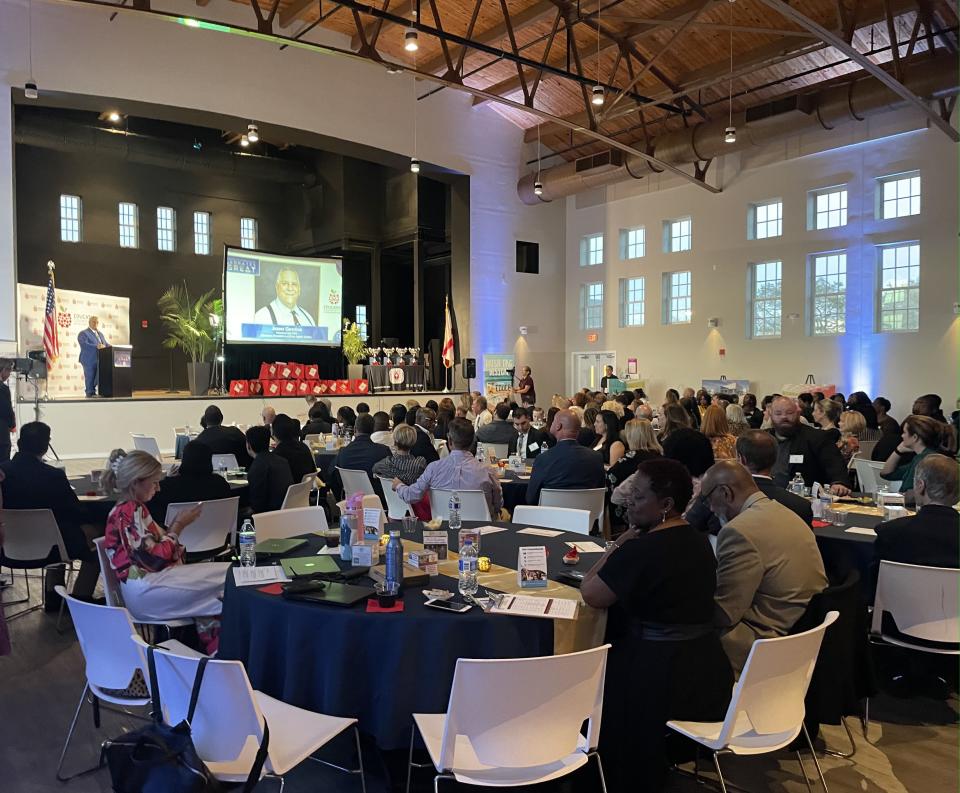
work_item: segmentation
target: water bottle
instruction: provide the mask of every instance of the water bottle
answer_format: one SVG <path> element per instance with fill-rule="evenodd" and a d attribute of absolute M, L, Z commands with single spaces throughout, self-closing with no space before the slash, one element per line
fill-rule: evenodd
<path fill-rule="evenodd" d="M 798 471 L 794 476 L 789 485 L 789 491 L 801 496 L 803 495 L 805 485 L 804 480 L 801 474 Z"/>
<path fill-rule="evenodd" d="M 403 559 L 403 547 L 399 531 L 395 529 L 390 529 L 390 538 L 386 548 L 385 575 L 385 582 L 388 588 L 396 587 L 398 590 L 401 585 L 403 577 L 402 571 Z"/>
<path fill-rule="evenodd" d="M 240 530 L 239 537 L 240 562 L 242 566 L 249 567 L 256 566 L 256 537 L 255 528 L 252 520 L 248 518 L 243 523 Z"/>
<path fill-rule="evenodd" d="M 352 507 L 352 497 L 347 504 L 347 510 L 342 513 L 340 519 L 340 542 L 341 560 L 349 562 L 352 562 L 352 539 L 358 520 L 358 516 Z"/>
<path fill-rule="evenodd" d="M 478 442 L 476 446 L 476 458 L 479 463 L 484 464 L 486 461 L 485 455 L 485 451 L 482 443 Z"/>
<path fill-rule="evenodd" d="M 478 568 L 478 553 L 471 538 L 467 538 L 464 545 L 459 554 L 459 577 L 458 588 L 461 595 L 466 596 L 472 596 L 477 592 L 478 588 L 477 572 Z"/>
<path fill-rule="evenodd" d="M 462 524 L 461 515 L 461 502 L 458 492 L 453 492 L 448 503 L 448 524 L 450 529 L 458 532 Z"/>

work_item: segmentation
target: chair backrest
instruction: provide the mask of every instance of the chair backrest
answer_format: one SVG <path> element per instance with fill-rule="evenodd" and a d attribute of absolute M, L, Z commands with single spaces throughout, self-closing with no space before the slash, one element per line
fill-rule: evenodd
<path fill-rule="evenodd" d="M 314 484 L 311 480 L 303 482 L 292 484 L 288 488 L 281 506 L 281 510 L 302 508 L 310 506 L 310 495 L 314 488 Z"/>
<path fill-rule="evenodd" d="M 375 491 L 368 475 L 364 470 L 358 470 L 348 469 L 337 467 L 343 486 L 344 493 L 350 495 L 359 492 L 365 495 L 375 494 Z"/>
<path fill-rule="evenodd" d="M 467 736 L 479 762 L 494 767 L 532 767 L 558 761 L 577 750 L 582 723 L 588 720 L 587 745 L 591 750 L 596 747 L 600 726 L 608 644 L 590 650 L 563 655 L 515 659 L 457 659 L 440 749 L 439 768 L 452 768 L 457 735 Z"/>
<path fill-rule="evenodd" d="M 324 510 L 320 505 L 293 509 L 280 510 L 258 513 L 253 516 L 258 542 L 271 539 L 284 539 L 312 532 L 317 533 L 325 532 L 328 528 L 328 524 Z"/>
<path fill-rule="evenodd" d="M 202 510 L 199 517 L 180 533 L 180 542 L 189 553 L 204 552 L 222 548 L 226 542 L 234 543 L 235 538 L 239 501 L 239 496 L 201 502 Z M 180 512 L 192 508 L 198 502 L 169 503 L 165 517 L 165 525 L 169 527 Z"/>
<path fill-rule="evenodd" d="M 209 763 L 226 763 L 237 759 L 248 749 L 251 762 L 255 746 L 248 747 L 248 742 L 260 743 L 264 718 L 256 702 L 251 685 L 241 662 L 211 659 L 207 663 L 195 713 L 190 723 L 192 741 L 201 759 Z M 166 722 L 173 725 L 178 724 L 187 717 L 191 692 L 201 658 L 182 656 L 160 648 L 155 648 L 154 656 L 161 704 Z M 139 636 L 135 635 L 127 639 L 146 656 L 147 646 Z"/>
<path fill-rule="evenodd" d="M 749 732 L 749 739 L 744 743 L 757 748 L 777 748 L 790 742 L 799 734 L 805 713 L 805 699 L 825 630 L 838 618 L 838 612 L 830 610 L 821 624 L 807 631 L 792 635 L 754 641 L 740 677 L 735 687 L 718 739 L 726 745 L 737 744 L 738 733 Z"/>
<path fill-rule="evenodd" d="M 391 520 L 398 520 L 407 515 L 411 512 L 409 505 L 405 503 L 393 489 L 391 480 L 383 477 L 377 477 L 380 481 L 387 507 L 388 515 Z"/>
<path fill-rule="evenodd" d="M 235 455 L 231 453 L 226 453 L 222 454 L 212 454 L 212 468 L 214 472 L 218 471 L 222 468 L 226 468 L 228 470 L 236 470 L 239 466 L 238 461 Z"/>
<path fill-rule="evenodd" d="M 105 537 L 99 537 L 92 540 L 95 546 L 100 567 L 106 605 L 112 607 L 124 607 L 121 587 L 115 571 L 111 564 L 105 548 Z"/>
<path fill-rule="evenodd" d="M 145 451 L 159 460 L 161 459 L 161 454 L 157 439 L 153 436 L 138 434 L 131 434 L 131 438 L 135 449 Z"/>
<path fill-rule="evenodd" d="M 891 615 L 900 634 L 923 641 L 958 644 L 960 639 L 960 573 L 957 569 L 921 566 L 881 560 L 879 569 L 872 621 L 871 632 L 878 635 L 882 634 L 882 616 L 885 611 Z"/>
<path fill-rule="evenodd" d="M 874 444 L 881 439 L 883 434 L 882 430 L 878 428 L 872 429 L 868 428 L 863 432 L 863 436 L 861 440 L 861 449 L 863 445 L 863 441 L 871 442 Z"/>
<path fill-rule="evenodd" d="M 68 594 L 62 586 L 57 586 L 56 591 L 65 600 L 71 616 L 85 662 L 87 682 L 99 688 L 124 689 L 129 686 L 137 668 L 141 669 L 145 681 L 150 679 L 142 662 L 142 657 L 130 638 L 136 631 L 129 613 L 125 608 L 98 605 L 77 600 Z"/>
<path fill-rule="evenodd" d="M 520 505 L 515 508 L 512 522 L 526 526 L 542 527 L 580 533 L 589 534 L 591 526 L 591 515 L 589 510 L 554 507 Z"/>
<path fill-rule="evenodd" d="M 858 456 L 864 459 L 870 460 L 872 456 L 873 451 L 877 444 L 878 440 L 861 440 L 859 443 L 859 451 Z"/>
<path fill-rule="evenodd" d="M 856 457 L 854 460 L 854 465 L 860 485 L 861 492 L 868 493 L 875 493 L 878 485 L 878 473 L 883 468 L 883 463 L 874 462 L 867 458 Z"/>
<path fill-rule="evenodd" d="M 34 567 L 48 558 L 55 549 L 59 553 L 60 561 L 68 561 L 68 557 L 58 525 L 52 511 L 48 509 L 31 509 L 21 510 L 3 509 L 3 516 L 5 537 L 2 546 L 3 565 L 19 568 L 18 562 L 27 567 Z"/>
<path fill-rule="evenodd" d="M 457 490 L 461 503 L 461 520 L 487 521 L 491 520 L 490 510 L 484 492 L 480 490 Z M 447 520 L 449 516 L 449 500 L 454 490 L 429 490 L 429 499 L 432 517 Z"/>
<path fill-rule="evenodd" d="M 605 501 L 605 488 L 577 489 L 545 489 L 540 490 L 539 506 L 561 507 L 588 510 L 591 515 L 591 527 L 598 522 L 602 524 Z"/>

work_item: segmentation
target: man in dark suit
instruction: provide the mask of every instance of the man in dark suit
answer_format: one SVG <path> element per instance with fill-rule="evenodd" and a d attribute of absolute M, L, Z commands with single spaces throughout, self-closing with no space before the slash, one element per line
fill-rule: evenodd
<path fill-rule="evenodd" d="M 90 316 L 88 326 L 78 334 L 78 343 L 80 347 L 79 361 L 84 371 L 85 387 L 85 396 L 90 398 L 95 396 L 95 390 L 98 385 L 98 350 L 109 346 L 104 334 L 98 328 L 98 317 Z"/>
<path fill-rule="evenodd" d="M 12 510 L 25 509 L 50 509 L 55 517 L 69 558 L 81 561 L 81 567 L 73 589 L 74 596 L 89 599 L 93 594 L 99 575 L 97 556 L 88 539 L 103 535 L 103 527 L 95 527 L 89 523 L 87 514 L 62 469 L 47 464 L 42 460 L 49 448 L 51 433 L 49 426 L 41 422 L 29 422 L 21 428 L 18 443 L 18 451 L 13 459 L 0 464 L 5 476 L 2 486 L 4 508 Z M 48 588 L 58 582 L 48 576 Z"/>
<path fill-rule="evenodd" d="M 246 440 L 242 431 L 236 427 L 223 426 L 224 417 L 219 407 L 212 405 L 206 408 L 201 419 L 201 425 L 204 429 L 195 440 L 211 449 L 212 454 L 234 454 L 240 467 L 246 467 L 250 466 L 251 458 L 247 451 Z"/>
<path fill-rule="evenodd" d="M 845 496 L 850 493 L 847 467 L 840 452 L 827 433 L 800 423 L 800 409 L 793 398 L 783 396 L 775 398 L 769 407 L 773 428 L 769 431 L 777 443 L 777 456 L 770 475 L 775 483 L 784 488 L 798 471 L 808 487 L 815 482 L 829 488 L 834 495 Z"/>
<path fill-rule="evenodd" d="M 509 420 L 510 414 L 509 404 L 501 403 L 494 409 L 494 419 L 476 431 L 476 439 L 478 443 L 508 444 L 515 438 L 516 434 L 513 426 Z"/>
<path fill-rule="evenodd" d="M 763 411 L 757 407 L 757 398 L 753 393 L 748 393 L 743 395 L 742 403 L 742 407 L 746 421 L 752 429 L 759 429 L 763 421 Z"/>
<path fill-rule="evenodd" d="M 260 425 L 249 428 L 245 434 L 248 454 L 253 458 L 247 472 L 249 505 L 254 514 L 280 509 L 288 488 L 294 483 L 289 464 L 286 460 L 270 451 L 270 427 Z"/>
<path fill-rule="evenodd" d="M 373 442 L 371 436 L 374 425 L 374 418 L 368 413 L 359 415 L 356 421 L 354 440 L 339 451 L 333 462 L 329 484 L 338 499 L 343 498 L 345 494 L 338 468 L 365 471 L 377 490 L 380 482 L 371 474 L 374 464 L 391 455 L 390 448 L 384 444 Z"/>
<path fill-rule="evenodd" d="M 8 383 L 13 367 L 13 361 L 6 358 L 0 358 L 0 462 L 9 460 L 11 455 L 11 434 L 16 428 L 16 418 L 12 404 L 11 392 Z"/>
<path fill-rule="evenodd" d="M 808 500 L 789 491 L 775 483 L 770 475 L 770 471 L 776 461 L 777 453 L 777 444 L 773 436 L 766 432 L 758 430 L 750 430 L 737 438 L 736 448 L 738 460 L 751 474 L 759 490 L 769 498 L 780 503 L 798 515 L 807 525 L 812 527 L 813 514 L 811 505 Z"/>
<path fill-rule="evenodd" d="M 550 432 L 557 440 L 556 446 L 535 460 L 527 489 L 527 504 L 538 504 L 541 489 L 582 489 L 603 487 L 605 482 L 603 462 L 600 453 L 579 445 L 576 440 L 580 425 L 580 419 L 571 410 L 561 410 L 556 413 Z"/>
<path fill-rule="evenodd" d="M 430 408 L 421 407 L 416 409 L 416 419 L 413 425 L 417 433 L 417 442 L 409 453 L 413 456 L 424 457 L 428 465 L 439 459 L 439 454 L 433 442 L 433 431 L 436 425 L 436 413 Z"/>
<path fill-rule="evenodd" d="M 548 433 L 544 430 L 539 430 L 533 427 L 531 423 L 530 408 L 518 408 L 514 411 L 513 420 L 513 427 L 515 431 L 509 442 L 508 451 L 509 456 L 519 453 L 522 459 L 534 459 L 548 448 Z"/>

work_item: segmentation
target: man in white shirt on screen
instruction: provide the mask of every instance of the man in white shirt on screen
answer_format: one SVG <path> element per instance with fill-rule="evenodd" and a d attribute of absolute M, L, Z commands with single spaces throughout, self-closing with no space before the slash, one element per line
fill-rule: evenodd
<path fill-rule="evenodd" d="M 304 309 L 298 305 L 301 292 L 301 287 L 298 273 L 293 268 L 284 268 L 278 272 L 275 286 L 277 298 L 257 311 L 254 317 L 255 324 L 270 325 L 290 325 L 317 326 L 314 318 Z"/>

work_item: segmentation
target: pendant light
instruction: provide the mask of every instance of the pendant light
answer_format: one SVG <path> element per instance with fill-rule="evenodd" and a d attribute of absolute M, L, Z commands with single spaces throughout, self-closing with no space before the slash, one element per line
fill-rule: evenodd
<path fill-rule="evenodd" d="M 596 83 L 592 89 L 592 94 L 591 101 L 594 106 L 599 107 L 603 106 L 605 99 L 605 92 L 600 77 L 601 64 L 600 59 L 601 50 L 600 45 L 600 17 L 602 0 L 598 0 L 597 15 L 597 50 Z"/>
<path fill-rule="evenodd" d="M 732 113 L 732 91 L 733 69 L 733 7 L 735 0 L 729 0 L 729 66 L 728 89 L 728 125 L 725 130 L 724 137 L 725 143 L 730 144 L 735 143 L 737 139 L 736 134 L 736 129 L 733 124 Z"/>
<path fill-rule="evenodd" d="M 534 184 L 534 194 L 538 196 L 542 195 L 543 191 L 543 186 L 541 180 L 541 150 L 540 125 L 538 122 L 537 127 L 537 163 L 538 167 L 537 172 L 537 177 Z"/>
<path fill-rule="evenodd" d="M 32 100 L 37 99 L 39 95 L 38 86 L 33 76 L 32 59 L 32 2 L 28 0 L 28 50 L 29 72 L 29 77 L 24 86 L 24 92 L 25 98 Z"/>

